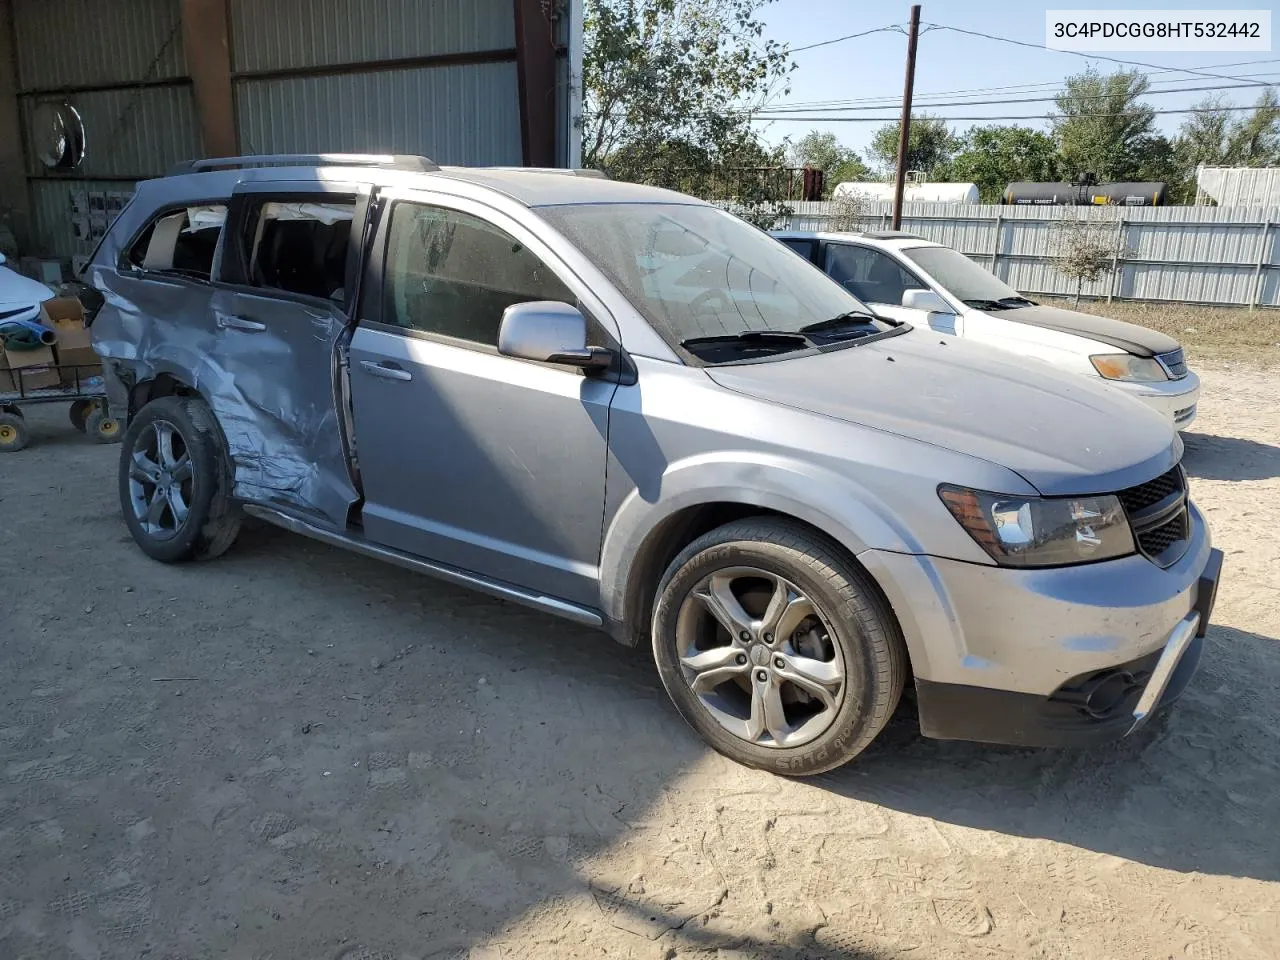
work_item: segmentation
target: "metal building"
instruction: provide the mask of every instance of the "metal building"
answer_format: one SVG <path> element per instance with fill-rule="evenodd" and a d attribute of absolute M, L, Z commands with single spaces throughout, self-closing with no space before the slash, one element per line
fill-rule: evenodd
<path fill-rule="evenodd" d="M 75 260 L 89 253 L 138 180 L 156 176 L 183 159 L 251 153 L 333 151 L 422 154 L 444 164 L 574 166 L 581 155 L 578 128 L 582 0 L 0 0 L 0 229 L 7 223 L 23 254 Z"/>

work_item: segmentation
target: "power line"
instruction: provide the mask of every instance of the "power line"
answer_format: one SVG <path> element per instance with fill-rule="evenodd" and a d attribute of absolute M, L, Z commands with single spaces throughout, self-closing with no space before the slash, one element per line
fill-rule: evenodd
<path fill-rule="evenodd" d="M 869 30 L 794 48 L 788 48 L 787 53 L 792 54 L 802 52 L 837 43 L 882 32 L 902 32 L 903 27 L 895 24 Z"/>
<path fill-rule="evenodd" d="M 984 100 L 963 100 L 929 103 L 922 106 L 935 107 L 982 105 L 997 105 L 1054 101 L 1064 97 L 1072 102 L 1111 99 L 1116 94 L 1070 95 L 1059 94 L 1046 96 Z M 1203 86 L 1151 91 L 1147 91 L 1144 95 L 1153 95 L 1264 88 L 1274 87 L 1273 83 L 1255 82 L 1232 85 Z M 884 109 L 884 104 L 873 105 L 838 107 L 801 107 L 797 105 L 764 108 L 755 112 L 771 115 L 801 110 L 816 109 L 833 112 L 851 112 Z"/>
<path fill-rule="evenodd" d="M 776 121 L 826 123 L 859 122 L 898 122 L 901 118 L 897 116 L 854 117 L 806 116 L 771 117 Z M 946 122 L 963 121 L 1021 120 L 1057 120 L 1057 116 L 1050 114 L 1025 114 L 1020 115 L 928 117 L 932 120 L 938 120 Z M 1156 115 L 1170 115 L 1200 113 L 1207 112 L 1205 108 L 1188 108 L 1184 109 L 1155 110 L 1151 112 Z M 1070 119 L 1085 118 L 1110 118 L 1126 115 L 1122 113 L 1098 113 L 1096 114 L 1071 114 Z M 1211 109 L 1226 112 L 1254 110 L 1256 106 L 1222 106 Z"/>
<path fill-rule="evenodd" d="M 930 28 L 945 30 L 1044 51 L 1065 53 L 1083 57 L 1087 59 L 1102 60 L 1129 66 L 1143 67 L 1166 72 L 1179 72 L 1214 79 L 1238 82 L 1240 78 L 1228 75 L 1212 73 L 1206 71 L 1189 68 L 1171 67 L 1143 62 L 1127 60 L 1079 51 L 1049 48 L 1044 45 L 961 28 L 931 23 Z"/>
<path fill-rule="evenodd" d="M 955 96 L 968 94 L 1010 92 L 1027 93 L 1046 88 L 1061 90 L 1064 82 L 1059 81 L 952 90 L 916 94 L 916 99 Z M 872 97 L 795 101 L 781 106 L 812 109 L 861 104 L 893 105 L 900 100 L 900 93 Z M 1251 81 L 1260 77 L 1280 76 L 1280 71 L 1266 71 L 1243 74 L 1238 78 L 1242 81 Z M 1185 83 L 1188 78 L 1153 80 L 1151 85 Z M 1280 62 L 1280 58 L 1266 61 L 1251 61 L 1238 64 L 1224 64 L 1218 66 L 1244 65 L 1250 63 Z M 1143 76 L 1154 76 L 1166 71 L 1155 71 Z M 1148 93 L 1166 92 L 1152 90 Z"/>

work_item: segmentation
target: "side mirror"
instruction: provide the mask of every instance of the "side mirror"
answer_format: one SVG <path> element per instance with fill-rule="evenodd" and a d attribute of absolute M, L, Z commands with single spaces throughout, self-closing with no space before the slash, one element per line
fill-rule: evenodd
<path fill-rule="evenodd" d="M 911 289 L 904 292 L 902 300 L 902 307 L 920 310 L 930 313 L 954 313 L 953 309 L 935 291 L 924 289 Z"/>
<path fill-rule="evenodd" d="M 571 366 L 592 370 L 607 368 L 612 362 L 612 354 L 603 348 L 588 346 L 586 321 L 580 310 L 566 303 L 554 301 L 532 301 L 511 305 L 504 311 L 498 334 L 498 350 L 500 354 L 520 359 Z"/>

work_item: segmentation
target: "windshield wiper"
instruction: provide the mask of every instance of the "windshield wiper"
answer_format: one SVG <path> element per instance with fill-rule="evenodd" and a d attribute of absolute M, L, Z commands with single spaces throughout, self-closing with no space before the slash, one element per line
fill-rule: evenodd
<path fill-rule="evenodd" d="M 998 300 L 984 299 L 966 299 L 961 301 L 966 305 L 978 310 L 989 311 L 997 311 L 1007 309 L 1011 309 L 1013 305 Z"/>
<path fill-rule="evenodd" d="M 801 334 L 828 333 L 852 326 L 864 327 L 873 325 L 876 320 L 881 319 L 892 326 L 897 326 L 901 322 L 876 317 L 872 314 L 855 311 L 850 311 L 828 319 L 808 324 L 800 328 L 797 332 Z M 873 328 L 872 333 L 881 332 Z"/>
<path fill-rule="evenodd" d="M 1007 307 L 1018 307 L 1036 305 L 1036 302 L 1019 295 L 1018 296 L 1004 297 L 997 301 L 1000 305 Z"/>
<path fill-rule="evenodd" d="M 814 345 L 812 340 L 802 333 L 766 330 L 749 330 L 733 334 L 716 335 L 690 338 L 681 341 L 681 346 L 688 348 L 721 343 L 726 344 L 741 343 L 750 345 L 755 344 L 783 349 L 802 349 Z"/>

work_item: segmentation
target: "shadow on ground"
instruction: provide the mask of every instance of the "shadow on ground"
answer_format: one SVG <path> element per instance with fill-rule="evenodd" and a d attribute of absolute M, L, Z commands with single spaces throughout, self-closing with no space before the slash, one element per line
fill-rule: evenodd
<path fill-rule="evenodd" d="M 1262 480 L 1280 477 L 1280 446 L 1239 438 L 1189 432 L 1183 434 L 1185 449 L 1183 464 L 1190 476 L 1209 480 L 1238 481 Z"/>
<path fill-rule="evenodd" d="M 1274 795 L 1280 776 L 1268 713 L 1277 689 L 1277 668 L 1260 677 L 1235 670 L 1238 647 L 1253 647 L 1262 661 L 1277 664 L 1278 640 L 1223 627 L 1212 627 L 1202 669 L 1181 701 L 1129 738 L 1112 745 L 1078 750 L 1031 750 L 922 739 L 907 703 L 879 739 L 854 763 L 818 779 L 835 793 L 946 823 L 1016 836 L 1045 838 L 1167 869 L 1280 881 L 1280 835 L 1274 829 Z"/>
<path fill-rule="evenodd" d="M 130 542 L 112 494 L 115 452 L 78 444 L 6 462 L 0 579 L 8 584 L 0 672 L 0 957 L 344 957 L 461 957 L 515 924 L 572 938 L 582 916 L 599 925 L 657 924 L 692 957 L 729 949 L 769 960 L 824 956 L 821 936 L 777 942 L 737 921 L 765 905 L 749 879 L 759 836 L 728 837 L 736 809 L 766 820 L 782 794 L 793 808 L 827 799 L 835 810 L 795 829 L 845 829 L 858 800 L 950 824 L 1021 837 L 1040 837 L 1169 869 L 1280 881 L 1280 837 L 1274 829 L 1278 645 L 1261 635 L 1214 627 L 1200 676 L 1163 724 L 1110 748 L 1073 752 L 1010 750 L 921 740 L 907 706 L 864 757 L 805 788 L 716 761 L 670 707 L 647 654 L 620 649 L 601 634 L 283 533 L 256 526 L 218 563 L 175 567 L 152 563 Z M 527 942 L 518 933 L 501 949 L 508 958 L 600 956 L 572 939 Z M 731 790 L 739 793 L 718 834 L 697 819 Z M 721 929 L 700 920 L 725 888 Z M 831 862 L 808 872 L 838 874 L 847 865 Z M 637 935 L 635 957 L 649 957 L 649 942 Z M 815 898 L 795 888 L 796 909 Z M 832 955 L 860 956 L 849 941 Z"/>

